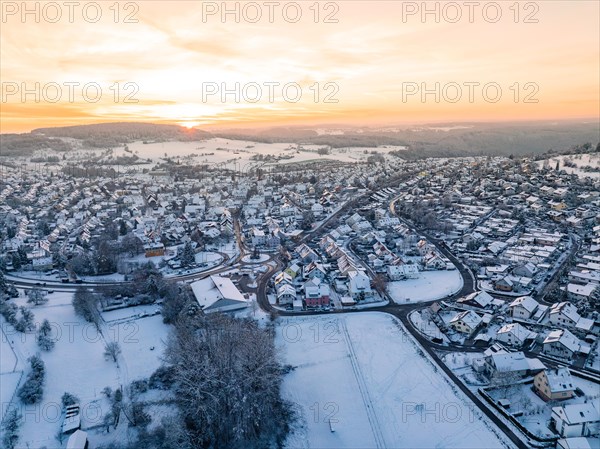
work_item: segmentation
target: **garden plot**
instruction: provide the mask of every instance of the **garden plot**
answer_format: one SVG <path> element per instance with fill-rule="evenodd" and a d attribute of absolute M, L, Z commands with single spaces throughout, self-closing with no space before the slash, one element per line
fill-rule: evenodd
<path fill-rule="evenodd" d="M 392 316 L 376 313 L 362 313 L 330 317 L 286 319 L 278 323 L 277 344 L 283 348 L 283 361 L 296 367 L 284 378 L 283 393 L 286 398 L 296 403 L 302 419 L 287 443 L 287 447 L 352 448 L 371 448 L 384 447 L 405 448 L 460 447 L 487 448 L 510 447 L 500 431 L 485 419 L 474 407 L 423 353 Z M 331 431 L 329 424 L 331 419 L 335 432 Z"/>

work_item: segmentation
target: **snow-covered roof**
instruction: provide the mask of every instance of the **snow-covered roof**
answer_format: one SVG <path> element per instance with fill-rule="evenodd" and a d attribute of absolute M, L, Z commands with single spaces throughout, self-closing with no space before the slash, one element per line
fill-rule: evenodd
<path fill-rule="evenodd" d="M 569 425 L 595 422 L 600 421 L 600 415 L 593 402 L 587 402 L 589 403 L 571 404 L 552 408 L 552 413 L 557 415 Z"/>
<path fill-rule="evenodd" d="M 571 332 L 565 329 L 558 329 L 549 333 L 545 339 L 543 343 L 546 344 L 550 344 L 558 342 L 562 343 L 566 347 L 573 352 L 576 352 L 579 348 L 580 344 L 578 338 L 574 336 Z"/>
<path fill-rule="evenodd" d="M 584 285 L 569 283 L 567 286 L 567 292 L 578 295 L 588 297 L 594 292 L 598 285 L 591 283 Z"/>
<path fill-rule="evenodd" d="M 190 284 L 196 299 L 205 312 L 211 312 L 221 310 L 234 310 L 237 308 L 242 308 L 248 306 L 248 302 L 229 278 L 214 275 L 207 278 L 194 282 Z"/>
<path fill-rule="evenodd" d="M 76 430 L 69 438 L 67 442 L 66 449 L 83 449 L 86 447 L 87 439 L 87 433 L 80 430 Z"/>
<path fill-rule="evenodd" d="M 575 306 L 571 303 L 564 301 L 566 302 L 557 303 L 552 305 L 549 312 L 550 315 L 561 314 L 565 316 L 571 320 L 576 323 L 580 317 Z"/>
<path fill-rule="evenodd" d="M 522 342 L 526 340 L 527 338 L 531 338 L 535 334 L 530 331 L 519 323 L 512 323 L 502 326 L 497 332 L 498 335 L 506 333 L 510 333 L 514 335 L 518 340 Z"/>
<path fill-rule="evenodd" d="M 523 296 L 516 299 L 512 302 L 510 303 L 509 307 L 513 307 L 520 306 L 524 308 L 529 312 L 531 313 L 535 311 L 535 310 L 538 306 L 538 304 L 536 300 L 530 296 Z"/>
<path fill-rule="evenodd" d="M 536 358 L 530 359 L 526 357 L 523 352 L 514 352 L 510 353 L 497 353 L 489 356 L 492 360 L 494 365 L 498 371 L 502 372 L 525 371 L 529 370 L 544 369 L 545 367 L 541 361 Z"/>
<path fill-rule="evenodd" d="M 480 307 L 484 308 L 494 301 L 493 300 L 492 296 L 488 293 L 484 291 L 479 291 L 481 292 L 476 292 L 472 293 L 465 297 L 458 300 L 459 303 L 468 302 L 473 302 L 477 303 Z"/>
<path fill-rule="evenodd" d="M 571 391 L 575 389 L 568 367 L 561 367 L 556 369 L 549 369 L 544 372 L 548 381 L 548 385 L 551 392 L 554 393 L 569 391 Z"/>
<path fill-rule="evenodd" d="M 466 325 L 472 329 L 474 329 L 481 323 L 482 319 L 479 315 L 474 312 L 470 310 L 459 313 L 454 317 L 450 321 L 450 323 L 461 321 Z"/>

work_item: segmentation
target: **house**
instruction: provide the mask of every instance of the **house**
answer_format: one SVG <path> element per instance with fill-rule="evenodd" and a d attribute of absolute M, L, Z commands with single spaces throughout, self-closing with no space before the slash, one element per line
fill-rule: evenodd
<path fill-rule="evenodd" d="M 494 288 L 497 290 L 505 292 L 512 292 L 514 287 L 515 287 L 514 283 L 511 277 L 507 276 L 503 278 L 498 280 L 494 283 Z"/>
<path fill-rule="evenodd" d="M 496 340 L 503 343 L 507 344 L 511 346 L 515 346 L 519 347 L 523 345 L 528 340 L 535 339 L 536 333 L 530 331 L 519 323 L 511 323 L 503 326 L 497 331 L 496 336 Z"/>
<path fill-rule="evenodd" d="M 164 256 L 165 252 L 165 247 L 163 243 L 157 242 L 152 242 L 145 245 L 144 244 L 145 257 L 149 257 Z"/>
<path fill-rule="evenodd" d="M 523 352 L 515 352 L 497 351 L 497 352 L 486 355 L 484 359 L 484 372 L 491 377 L 500 373 L 504 374 L 513 373 L 519 376 L 524 376 L 536 373 L 546 368 L 544 364 L 539 359 L 535 358 L 526 358 Z"/>
<path fill-rule="evenodd" d="M 470 294 L 460 299 L 456 302 L 462 305 L 466 305 L 479 308 L 486 308 L 493 303 L 493 299 L 491 295 L 484 291 L 475 292 Z"/>
<path fill-rule="evenodd" d="M 530 262 L 526 262 L 526 263 L 519 265 L 513 269 L 513 274 L 517 275 L 518 276 L 533 277 L 537 271 L 537 270 L 536 266 L 532 263 Z"/>
<path fill-rule="evenodd" d="M 468 334 L 472 334 L 481 324 L 483 320 L 480 316 L 473 311 L 469 310 L 470 311 L 464 311 L 459 313 L 454 317 L 450 320 L 449 325 L 453 328 L 459 332 Z"/>
<path fill-rule="evenodd" d="M 304 284 L 304 290 L 305 302 L 307 307 L 311 307 L 328 306 L 330 301 L 330 290 L 329 285 L 323 282 L 319 279 L 315 277 L 311 279 Z"/>
<path fill-rule="evenodd" d="M 311 262 L 318 261 L 319 257 L 315 251 L 305 244 L 301 244 L 301 245 L 297 247 L 295 251 L 298 255 L 303 263 L 307 264 Z"/>
<path fill-rule="evenodd" d="M 551 423 L 558 433 L 563 437 L 584 437 L 598 434 L 600 431 L 600 414 L 596 405 L 592 402 L 577 404 L 569 404 L 552 408 L 551 419 Z"/>
<path fill-rule="evenodd" d="M 539 307 L 539 303 L 534 299 L 530 296 L 523 296 L 516 299 L 510 303 L 509 307 L 511 311 L 511 316 L 515 318 L 526 319 L 530 319 L 535 313 Z"/>
<path fill-rule="evenodd" d="M 286 271 L 282 272 L 275 276 L 274 282 L 275 286 L 279 287 L 280 285 L 287 284 L 291 285 L 293 281 L 293 279 L 291 275 Z"/>
<path fill-rule="evenodd" d="M 51 256 L 47 256 L 43 257 L 37 257 L 32 259 L 32 266 L 34 271 L 47 271 L 52 269 L 53 265 L 53 260 Z"/>
<path fill-rule="evenodd" d="M 557 444 L 556 449 L 597 449 L 599 444 L 598 438 L 574 437 L 568 438 L 561 438 L 557 440 Z"/>
<path fill-rule="evenodd" d="M 372 295 L 372 291 L 369 278 L 364 272 L 360 271 L 349 271 L 348 274 L 349 281 L 348 282 L 348 291 L 351 297 L 356 300 L 359 299 L 363 299 Z"/>
<path fill-rule="evenodd" d="M 534 377 L 534 390 L 544 401 L 568 399 L 573 397 L 575 394 L 575 387 L 572 380 L 571 375 L 567 367 L 560 367 L 555 369 L 547 369 L 540 372 Z"/>
<path fill-rule="evenodd" d="M 284 283 L 277 288 L 277 300 L 278 304 L 283 305 L 287 305 L 292 304 L 296 298 L 296 291 L 294 287 L 288 284 Z"/>
<path fill-rule="evenodd" d="M 310 264 L 304 267 L 303 272 L 304 277 L 310 279 L 316 277 L 322 280 L 326 278 L 327 274 L 327 270 L 326 270 L 321 263 L 311 262 Z"/>
<path fill-rule="evenodd" d="M 225 312 L 242 309 L 248 307 L 250 303 L 242 294 L 229 278 L 213 275 L 203 279 L 191 283 L 190 285 L 197 301 L 204 313 Z"/>
<path fill-rule="evenodd" d="M 387 266 L 386 271 L 388 276 L 391 281 L 395 281 L 407 279 L 414 279 L 418 278 L 419 274 L 418 267 L 416 264 L 403 264 L 401 265 L 391 265 Z"/>
<path fill-rule="evenodd" d="M 565 329 L 558 329 L 550 332 L 543 342 L 543 353 L 552 356 L 568 360 L 570 360 L 579 349 L 580 345 L 578 338 L 574 336 L 571 332 Z"/>
<path fill-rule="evenodd" d="M 575 327 L 580 318 L 576 308 L 572 303 L 564 301 L 566 302 L 557 303 L 552 305 L 549 312 L 549 322 L 553 324 L 557 327 Z"/>
<path fill-rule="evenodd" d="M 423 265 L 426 270 L 442 270 L 446 269 L 447 263 L 442 257 L 437 254 L 433 253 L 429 253 L 424 256 L 422 260 Z"/>
<path fill-rule="evenodd" d="M 599 285 L 593 283 L 589 283 L 585 285 L 581 285 L 572 283 L 567 284 L 567 295 L 568 299 L 576 301 L 585 300 L 589 300 L 595 292 Z"/>
<path fill-rule="evenodd" d="M 66 445 L 66 449 L 88 449 L 88 444 L 87 433 L 81 430 L 78 430 L 71 434 L 68 440 Z"/>
<path fill-rule="evenodd" d="M 296 278 L 301 271 L 301 267 L 298 264 L 294 263 L 287 268 L 286 267 L 285 273 L 289 275 L 292 279 Z"/>

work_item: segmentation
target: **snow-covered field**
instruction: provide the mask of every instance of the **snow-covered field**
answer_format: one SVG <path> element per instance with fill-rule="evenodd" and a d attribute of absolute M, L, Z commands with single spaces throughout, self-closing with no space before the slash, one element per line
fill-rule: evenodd
<path fill-rule="evenodd" d="M 251 162 L 251 157 L 258 154 L 276 156 L 291 156 L 290 159 L 283 160 L 279 163 L 301 162 L 312 160 L 332 159 L 344 162 L 355 162 L 366 159 L 369 155 L 364 151 L 377 151 L 385 154 L 391 151 L 404 149 L 404 147 L 366 148 L 348 148 L 332 149 L 330 155 L 320 156 L 315 151 L 321 146 L 315 145 L 302 145 L 304 149 L 309 151 L 297 151 L 297 145 L 290 143 L 265 143 L 217 138 L 213 138 L 199 142 L 168 142 L 145 144 L 141 142 L 135 142 L 129 145 L 129 150 L 142 158 L 158 159 L 164 157 L 184 157 L 191 154 L 195 154 L 194 161 L 198 163 L 223 164 L 228 168 L 233 168 L 233 161 L 244 164 Z M 132 154 L 116 148 L 113 155 L 118 156 L 127 156 Z"/>
<path fill-rule="evenodd" d="M 300 422 L 287 442 L 287 448 L 373 448 L 382 447 L 405 448 L 483 448 L 510 447 L 500 431 L 482 417 L 469 400 L 461 395 L 453 384 L 424 355 L 395 319 L 388 315 L 374 312 L 330 317 L 292 318 L 283 319 L 278 322 L 276 342 L 282 348 L 285 362 L 296 367 L 284 378 L 283 395 L 295 403 L 301 417 Z M 335 431 L 330 430 L 330 419 Z"/>
<path fill-rule="evenodd" d="M 401 304 L 430 301 L 444 298 L 459 291 L 463 285 L 462 278 L 458 270 L 445 270 L 441 271 L 424 271 L 419 273 L 419 278 L 400 281 L 388 282 L 388 292 L 392 298 L 396 303 Z"/>
<path fill-rule="evenodd" d="M 568 155 L 554 157 L 549 159 L 536 162 L 537 166 L 541 168 L 545 166 L 551 169 L 555 169 L 558 161 L 559 163 L 559 169 L 571 174 L 575 174 L 582 177 L 600 178 L 600 171 L 586 171 L 582 168 L 588 166 L 596 169 L 600 168 L 600 154 L 596 153 L 590 154 Z M 576 165 L 576 167 L 569 167 L 565 166 L 565 160 Z"/>

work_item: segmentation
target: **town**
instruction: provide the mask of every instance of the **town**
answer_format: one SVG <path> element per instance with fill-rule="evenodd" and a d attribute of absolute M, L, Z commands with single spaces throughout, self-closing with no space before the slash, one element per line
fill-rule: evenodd
<path fill-rule="evenodd" d="M 2 341 L 2 427 L 20 447 L 85 447 L 104 447 L 176 415 L 163 356 L 168 336 L 182 309 L 196 316 L 231 316 L 274 331 L 276 348 L 288 367 L 282 383 L 283 396 L 292 402 L 303 424 L 288 437 L 288 447 L 347 447 L 353 443 L 367 447 L 431 447 L 457 433 L 464 447 L 597 447 L 600 433 L 600 359 L 598 355 L 600 278 L 600 152 L 590 144 L 564 155 L 525 157 L 478 156 L 446 158 L 404 159 L 402 147 L 343 148 L 210 138 L 187 142 L 132 142 L 112 149 L 38 150 L 30 156 L 2 161 L 0 188 L 0 237 Z M 415 367 L 401 377 L 392 374 L 408 364 Z M 431 378 L 425 386 L 418 380 L 422 375 Z M 393 394 L 408 388 L 400 399 Z"/>

